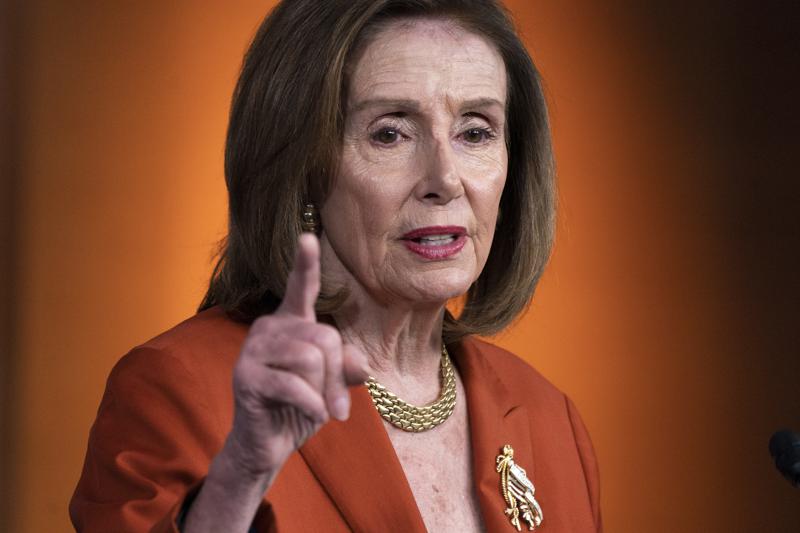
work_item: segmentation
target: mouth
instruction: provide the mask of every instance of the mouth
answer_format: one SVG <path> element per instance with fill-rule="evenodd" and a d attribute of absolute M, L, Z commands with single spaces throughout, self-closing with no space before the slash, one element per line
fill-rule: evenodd
<path fill-rule="evenodd" d="M 403 235 L 401 239 L 410 251 L 428 260 L 439 260 L 449 258 L 459 253 L 466 241 L 466 228 L 459 226 L 431 226 L 415 229 Z"/>

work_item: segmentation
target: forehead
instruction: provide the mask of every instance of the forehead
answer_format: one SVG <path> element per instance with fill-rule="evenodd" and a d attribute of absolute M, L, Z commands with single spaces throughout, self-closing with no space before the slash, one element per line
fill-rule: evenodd
<path fill-rule="evenodd" d="M 501 55 L 487 39 L 468 30 L 456 22 L 442 19 L 399 19 L 382 28 L 368 43 L 355 64 L 351 74 L 348 107 L 357 106 L 359 101 L 374 98 L 416 99 L 423 103 L 443 99 L 456 101 L 479 98 L 494 99 L 506 104 L 506 69 Z"/>

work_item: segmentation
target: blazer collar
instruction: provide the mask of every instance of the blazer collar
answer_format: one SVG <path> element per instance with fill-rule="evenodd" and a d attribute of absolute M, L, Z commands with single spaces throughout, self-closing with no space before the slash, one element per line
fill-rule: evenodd
<path fill-rule="evenodd" d="M 351 528 L 356 531 L 389 531 L 422 532 L 426 530 L 408 482 L 380 417 L 373 405 L 366 388 L 362 386 L 351 389 L 352 404 L 350 420 L 343 422 L 331 421 L 299 449 L 300 453 Z M 532 475 L 534 460 L 526 410 L 514 397 L 492 366 L 485 352 L 492 349 L 487 345 L 469 338 L 450 350 L 466 389 L 471 438 L 473 475 L 481 513 L 487 531 L 510 532 L 514 529 L 504 512 L 505 502 L 500 490 L 499 475 L 496 471 L 496 459 L 505 444 L 511 444 L 515 452 L 515 460 Z"/>
<path fill-rule="evenodd" d="M 527 470 L 529 478 L 535 483 L 535 461 L 527 411 L 492 365 L 490 351 L 497 349 L 487 344 L 468 338 L 454 350 L 455 361 L 465 385 L 467 400 L 471 439 L 473 476 L 485 529 L 490 532 L 510 532 L 515 530 L 505 512 L 506 504 L 500 488 L 500 477 L 496 470 L 496 457 L 501 454 L 504 445 L 509 444 L 513 447 L 515 462 Z"/>

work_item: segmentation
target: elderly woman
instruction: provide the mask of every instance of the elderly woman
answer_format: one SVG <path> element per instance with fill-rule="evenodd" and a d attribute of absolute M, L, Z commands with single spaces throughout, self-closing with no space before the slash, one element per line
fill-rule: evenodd
<path fill-rule="evenodd" d="M 130 352 L 113 369 L 91 434 L 84 471 L 70 506 L 72 521 L 80 531 L 467 531 L 511 531 L 523 528 L 575 533 L 601 530 L 596 463 L 587 433 L 571 401 L 515 355 L 474 338 L 502 330 L 527 306 L 550 252 L 554 222 L 554 185 L 545 105 L 537 72 L 502 8 L 490 0 L 284 0 L 264 21 L 248 52 L 233 100 L 226 153 L 226 173 L 230 205 L 229 235 L 199 314 Z M 445 305 L 461 297 L 457 318 Z"/>

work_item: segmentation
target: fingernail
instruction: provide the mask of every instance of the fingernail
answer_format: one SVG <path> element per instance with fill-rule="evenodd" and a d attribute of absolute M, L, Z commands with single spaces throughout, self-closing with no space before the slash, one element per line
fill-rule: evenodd
<path fill-rule="evenodd" d="M 335 400 L 333 408 L 335 417 L 339 420 L 344 421 L 348 419 L 349 415 L 350 401 L 348 396 L 343 396 Z"/>

